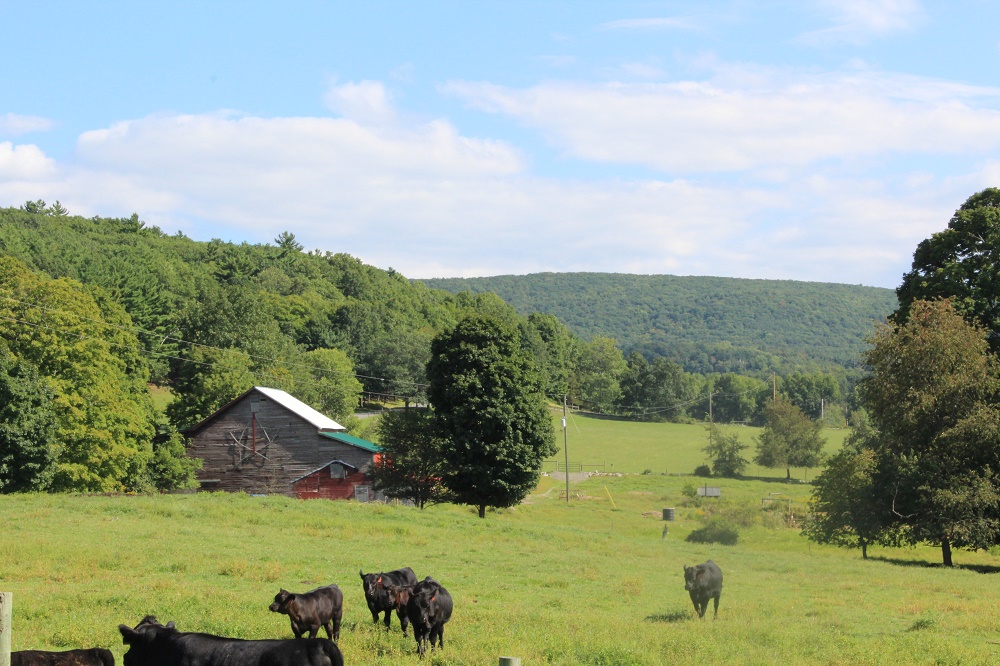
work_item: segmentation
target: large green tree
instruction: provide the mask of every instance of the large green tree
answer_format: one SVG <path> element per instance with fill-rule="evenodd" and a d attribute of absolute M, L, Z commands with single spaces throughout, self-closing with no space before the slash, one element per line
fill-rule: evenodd
<path fill-rule="evenodd" d="M 53 393 L 51 405 L 56 415 L 56 447 L 50 487 L 54 490 L 97 491 L 148 490 L 156 485 L 150 463 L 154 456 L 155 414 L 147 387 L 149 376 L 142 349 L 127 313 L 103 289 L 86 287 L 71 279 L 51 279 L 33 272 L 17 261 L 0 255 L 0 338 L 16 360 L 34 367 Z"/>
<path fill-rule="evenodd" d="M 814 467 L 819 465 L 822 459 L 822 451 L 825 441 L 821 434 L 821 424 L 810 419 L 797 407 L 781 396 L 764 408 L 765 425 L 763 430 L 757 438 L 757 451 L 755 462 L 769 468 L 786 468 L 786 479 L 791 480 L 790 467 Z"/>
<path fill-rule="evenodd" d="M 412 408 L 399 411 L 388 411 L 380 416 L 376 432 L 381 451 L 368 473 L 376 489 L 390 497 L 409 500 L 422 509 L 429 504 L 450 501 L 452 497 L 445 487 L 442 480 L 447 466 L 443 454 L 443 440 L 437 436 L 433 413 L 425 409 Z"/>
<path fill-rule="evenodd" d="M 516 329 L 491 316 L 471 315 L 433 340 L 431 358 L 427 370 L 429 383 L 428 396 L 434 411 L 437 431 L 443 440 L 443 456 L 446 463 L 443 479 L 447 488 L 455 494 L 459 502 L 477 507 L 480 518 L 485 516 L 486 507 L 508 507 L 517 504 L 537 485 L 542 461 L 555 453 L 553 424 L 547 408 L 540 378 L 528 355 L 522 348 Z"/>
<path fill-rule="evenodd" d="M 893 321 L 878 328 L 864 357 L 872 371 L 859 385 L 859 394 L 877 432 L 878 471 L 876 476 L 897 523 L 905 528 L 905 540 L 940 544 L 944 565 L 952 565 L 952 548 L 987 548 L 1000 543 L 1000 414 L 1000 383 L 996 357 L 990 353 L 985 331 L 967 322 L 949 301 L 913 301 L 906 322 Z"/>
<path fill-rule="evenodd" d="M 911 270 L 905 274 L 902 283 L 896 290 L 899 301 L 899 308 L 894 316 L 896 321 L 906 321 L 915 301 L 950 298 L 956 310 L 968 320 L 976 323 L 989 333 L 993 352 L 1000 351 L 1000 188 L 987 188 L 969 197 L 951 218 L 946 229 L 919 243 L 914 253 Z"/>
<path fill-rule="evenodd" d="M 893 528 L 895 521 L 885 497 L 876 484 L 877 465 L 878 461 L 874 433 L 862 411 L 856 418 L 855 425 L 844 446 L 828 460 L 824 471 L 813 481 L 812 502 L 802 532 L 809 539 L 816 542 L 850 548 L 861 548 L 863 559 L 867 559 L 869 546 L 878 543 L 895 546 L 899 538 L 898 530 Z"/>

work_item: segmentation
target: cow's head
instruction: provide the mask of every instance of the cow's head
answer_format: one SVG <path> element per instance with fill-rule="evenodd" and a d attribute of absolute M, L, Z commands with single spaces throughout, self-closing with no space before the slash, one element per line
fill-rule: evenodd
<path fill-rule="evenodd" d="M 689 567 L 685 565 L 684 567 L 685 587 L 686 590 L 690 591 L 695 590 L 700 578 L 705 574 L 700 565 Z"/>
<path fill-rule="evenodd" d="M 269 610 L 273 612 L 283 613 L 288 614 L 287 604 L 293 599 L 295 595 L 283 589 L 280 589 L 279 593 L 276 594 L 273 603 L 269 605 Z"/>
<path fill-rule="evenodd" d="M 367 599 L 373 599 L 377 594 L 379 587 L 379 582 L 381 579 L 381 574 L 370 573 L 368 574 L 361 573 L 364 592 Z"/>
<path fill-rule="evenodd" d="M 133 629 L 123 624 L 118 626 L 123 638 L 123 644 L 128 645 L 129 649 L 123 656 L 124 666 L 166 666 L 163 661 L 165 643 L 177 632 L 173 622 L 163 625 L 158 622 L 154 616 L 146 616 Z"/>
<path fill-rule="evenodd" d="M 390 585 L 385 588 L 389 603 L 398 610 L 405 608 L 409 602 L 412 586 L 402 586 Z"/>

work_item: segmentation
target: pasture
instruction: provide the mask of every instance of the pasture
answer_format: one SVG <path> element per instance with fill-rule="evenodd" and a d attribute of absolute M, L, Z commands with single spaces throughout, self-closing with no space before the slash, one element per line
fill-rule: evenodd
<path fill-rule="evenodd" d="M 654 473 L 691 474 L 695 468 L 708 462 L 703 450 L 708 443 L 707 428 L 701 424 L 658 423 L 627 421 L 570 412 L 567 421 L 567 434 L 570 463 L 582 463 L 585 470 L 593 470 L 595 465 L 604 465 L 605 471 L 640 473 L 649 470 Z M 753 438 L 763 430 L 758 427 L 720 425 L 726 432 L 736 432 L 749 448 L 744 453 L 745 458 L 752 461 L 755 451 Z M 562 408 L 552 407 L 559 451 L 546 463 L 545 470 L 554 470 L 557 462 L 562 466 L 564 459 L 564 437 L 561 424 Z M 825 429 L 823 433 L 827 443 L 823 452 L 830 454 L 838 452 L 850 431 L 846 429 Z M 744 474 L 751 477 L 785 477 L 785 471 L 769 469 L 751 463 Z M 792 469 L 792 477 L 807 480 L 814 478 L 820 469 Z"/>
<path fill-rule="evenodd" d="M 455 598 L 455 614 L 445 630 L 445 649 L 427 657 L 427 664 L 490 665 L 501 655 L 520 656 L 524 664 L 623 666 L 680 663 L 723 664 L 987 664 L 1000 655 L 1000 633 L 999 556 L 958 551 L 954 570 L 939 568 L 936 548 L 871 549 L 873 560 L 863 561 L 858 552 L 810 545 L 794 527 L 808 496 L 807 484 L 720 480 L 723 498 L 694 501 L 684 495 L 693 477 L 643 474 L 593 477 L 574 486 L 571 503 L 559 498 L 560 481 L 544 476 L 535 494 L 515 509 L 489 512 L 483 521 L 468 507 L 436 506 L 422 511 L 412 507 L 220 494 L 144 496 L 0 495 L 4 524 L 0 546 L 0 587 L 14 593 L 13 649 L 63 649 L 98 646 L 111 648 L 120 664 L 123 651 L 118 623 L 133 625 L 147 613 L 177 623 L 179 629 L 248 638 L 292 637 L 287 618 L 266 609 L 280 587 L 300 592 L 328 583 L 340 584 L 346 601 L 340 645 L 347 664 L 418 664 L 413 637 L 403 637 L 394 618 L 391 634 L 372 624 L 357 573 L 411 566 L 419 578 L 432 574 Z M 683 584 L 682 567 L 712 558 L 722 567 L 725 579 L 718 621 L 696 619 Z M 724 514 L 742 526 L 735 546 L 692 544 L 684 540 L 706 514 Z M 760 509 L 761 498 L 780 491 L 790 500 L 792 517 Z M 661 508 L 675 507 L 677 518 L 664 538 Z"/>

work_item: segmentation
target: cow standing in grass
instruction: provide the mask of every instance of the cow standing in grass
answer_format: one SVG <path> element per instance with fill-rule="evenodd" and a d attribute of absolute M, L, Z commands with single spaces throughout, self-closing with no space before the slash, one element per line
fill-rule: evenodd
<path fill-rule="evenodd" d="M 282 589 L 275 595 L 274 602 L 268 607 L 271 611 L 288 615 L 294 635 L 298 639 L 308 632 L 310 638 L 315 638 L 322 626 L 331 640 L 338 641 L 343 611 L 343 594 L 337 585 L 333 584 L 304 593 L 293 593 Z"/>
<path fill-rule="evenodd" d="M 433 651 L 436 639 L 439 648 L 443 649 L 444 624 L 449 621 L 453 610 L 453 600 L 447 590 L 432 578 L 428 577 L 415 585 L 409 593 L 406 608 L 407 615 L 412 623 L 420 657 L 424 656 L 428 643 Z"/>
<path fill-rule="evenodd" d="M 690 567 L 684 566 L 685 587 L 688 591 L 699 617 L 703 618 L 707 608 L 709 599 L 714 599 L 714 618 L 717 617 L 719 602 L 721 595 L 723 578 L 721 570 L 711 559 L 706 562 Z"/>
<path fill-rule="evenodd" d="M 394 603 L 390 602 L 386 589 L 391 586 L 411 586 L 417 583 L 416 575 L 410 567 L 403 568 L 388 572 L 363 574 L 363 571 L 358 571 L 362 580 L 366 602 L 373 617 L 373 622 L 377 624 L 379 620 L 379 614 L 385 611 L 384 622 L 386 629 L 390 628 L 392 611 L 395 610 Z M 408 619 L 405 613 L 396 612 L 404 635 L 407 633 Z"/>

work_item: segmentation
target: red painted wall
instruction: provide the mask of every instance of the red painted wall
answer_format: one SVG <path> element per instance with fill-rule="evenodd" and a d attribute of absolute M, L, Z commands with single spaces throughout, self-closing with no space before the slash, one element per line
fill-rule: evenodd
<path fill-rule="evenodd" d="M 293 489 L 299 499 L 311 499 L 315 498 L 330 499 L 354 499 L 354 486 L 366 483 L 365 473 L 360 472 L 350 474 L 344 479 L 330 478 L 329 467 L 325 467 L 301 479 L 293 484 Z"/>

